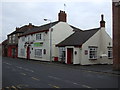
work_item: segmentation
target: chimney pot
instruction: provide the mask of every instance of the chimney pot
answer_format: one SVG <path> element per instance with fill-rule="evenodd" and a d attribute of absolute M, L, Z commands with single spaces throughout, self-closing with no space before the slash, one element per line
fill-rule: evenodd
<path fill-rule="evenodd" d="M 100 27 L 105 27 L 104 15 L 102 14 L 101 16 Z"/>

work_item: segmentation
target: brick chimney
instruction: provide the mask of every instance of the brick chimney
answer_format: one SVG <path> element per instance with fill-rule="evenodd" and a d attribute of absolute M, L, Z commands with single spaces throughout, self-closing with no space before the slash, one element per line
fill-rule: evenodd
<path fill-rule="evenodd" d="M 104 15 L 102 14 L 101 16 L 100 27 L 105 27 Z"/>
<path fill-rule="evenodd" d="M 58 14 L 58 21 L 68 22 L 67 21 L 67 13 L 66 15 L 65 11 L 61 11 L 60 9 L 60 12 Z"/>
<path fill-rule="evenodd" d="M 28 27 L 31 28 L 33 27 L 32 23 L 29 23 Z"/>
<path fill-rule="evenodd" d="M 16 31 L 20 29 L 19 27 L 16 27 Z"/>

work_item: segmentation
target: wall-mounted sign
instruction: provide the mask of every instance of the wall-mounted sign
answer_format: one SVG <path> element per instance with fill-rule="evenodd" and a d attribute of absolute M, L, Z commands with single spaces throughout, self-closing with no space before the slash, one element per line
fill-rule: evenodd
<path fill-rule="evenodd" d="M 34 47 L 39 47 L 43 46 L 43 42 L 35 42 L 34 45 Z"/>
<path fill-rule="evenodd" d="M 88 50 L 85 50 L 85 55 L 88 55 Z"/>

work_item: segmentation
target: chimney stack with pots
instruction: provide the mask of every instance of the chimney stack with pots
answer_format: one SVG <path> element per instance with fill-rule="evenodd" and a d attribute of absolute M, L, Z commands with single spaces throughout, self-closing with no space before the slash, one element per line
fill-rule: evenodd
<path fill-rule="evenodd" d="M 61 11 L 60 9 L 60 12 L 58 14 L 58 21 L 68 22 L 67 21 L 67 13 L 66 15 L 65 11 Z"/>
<path fill-rule="evenodd" d="M 104 15 L 102 14 L 101 16 L 100 27 L 105 27 Z"/>

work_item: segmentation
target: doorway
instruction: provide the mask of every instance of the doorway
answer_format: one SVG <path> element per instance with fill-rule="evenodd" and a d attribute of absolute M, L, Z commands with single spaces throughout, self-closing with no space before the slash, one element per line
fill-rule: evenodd
<path fill-rule="evenodd" d="M 27 59 L 30 59 L 30 47 L 28 45 L 27 50 Z"/>
<path fill-rule="evenodd" d="M 67 64 L 73 64 L 73 48 L 67 48 Z"/>

